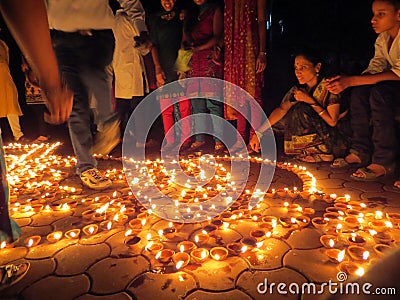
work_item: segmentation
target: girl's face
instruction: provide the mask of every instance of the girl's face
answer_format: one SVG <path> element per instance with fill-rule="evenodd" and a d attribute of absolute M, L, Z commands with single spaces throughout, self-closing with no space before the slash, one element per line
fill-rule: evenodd
<path fill-rule="evenodd" d="M 198 6 L 202 5 L 208 1 L 206 0 L 193 0 L 195 4 L 200 5 Z"/>
<path fill-rule="evenodd" d="M 174 8 L 174 3 L 175 5 L 176 0 L 161 0 L 161 4 L 165 11 L 169 12 L 170 11 Z"/>
<path fill-rule="evenodd" d="M 390 31 L 392 29 L 395 31 L 394 34 L 397 34 L 400 22 L 400 10 L 395 10 L 394 6 L 390 3 L 386 1 L 382 0 L 375 0 L 372 5 L 373 16 L 371 20 L 371 23 L 374 30 L 378 34 L 386 31 Z"/>
<path fill-rule="evenodd" d="M 305 56 L 300 55 L 296 56 L 294 65 L 295 73 L 296 76 L 300 84 L 306 84 L 310 86 L 313 86 L 317 81 L 319 71 L 321 67 L 321 63 L 319 63 L 315 65 L 304 57 Z"/>

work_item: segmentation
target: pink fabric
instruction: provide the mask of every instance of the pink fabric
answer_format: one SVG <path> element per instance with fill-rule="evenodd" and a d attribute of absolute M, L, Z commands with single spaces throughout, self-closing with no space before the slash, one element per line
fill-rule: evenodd
<path fill-rule="evenodd" d="M 160 107 L 162 112 L 162 116 L 164 127 L 164 132 L 167 144 L 171 144 L 175 143 L 175 135 L 173 131 L 167 134 L 169 130 L 174 126 L 173 103 L 174 105 L 173 99 L 169 98 L 170 99 L 160 99 Z M 189 99 L 185 98 L 179 98 L 179 105 L 181 121 L 181 130 L 182 128 L 181 137 L 181 142 L 185 142 L 190 136 L 191 130 L 191 122 L 189 117 L 191 113 L 191 103 Z"/>

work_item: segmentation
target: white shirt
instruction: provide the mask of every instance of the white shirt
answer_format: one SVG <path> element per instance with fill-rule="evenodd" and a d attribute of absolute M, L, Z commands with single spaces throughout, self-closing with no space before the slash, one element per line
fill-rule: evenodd
<path fill-rule="evenodd" d="M 388 49 L 388 42 L 390 37 L 388 32 L 382 32 L 377 38 L 375 44 L 375 53 L 373 58 L 371 59 L 368 67 L 363 73 L 375 74 L 380 73 L 391 70 L 394 73 L 400 78 L 400 29 L 399 32 L 395 38 L 392 44 L 390 49 Z"/>
<path fill-rule="evenodd" d="M 49 24 L 50 28 L 66 32 L 74 32 L 80 30 L 88 30 L 92 29 L 96 30 L 107 29 L 112 29 L 114 24 L 114 15 L 108 3 L 108 0 L 46 0 Z M 121 6 L 138 32 L 147 31 L 143 13 L 143 8 L 139 0 L 118 0 Z"/>

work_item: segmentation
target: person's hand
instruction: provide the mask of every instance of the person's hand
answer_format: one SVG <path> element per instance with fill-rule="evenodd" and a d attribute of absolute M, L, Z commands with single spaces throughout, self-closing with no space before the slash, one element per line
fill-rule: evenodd
<path fill-rule="evenodd" d="M 45 122 L 52 124 L 61 124 L 68 121 L 70 115 L 72 110 L 73 100 L 73 94 L 65 84 L 61 86 L 54 89 L 42 89 L 45 95 L 47 100 L 46 105 L 49 112 L 44 114 L 44 118 Z"/>
<path fill-rule="evenodd" d="M 134 47 L 140 52 L 142 53 L 146 53 L 151 49 L 152 45 L 152 43 L 148 32 L 144 31 L 142 31 L 139 36 L 135 36 L 134 39 L 135 43 Z"/>
<path fill-rule="evenodd" d="M 296 100 L 296 101 L 300 102 L 304 102 L 310 104 L 314 104 L 315 102 L 313 98 L 309 95 L 305 89 L 301 88 L 295 88 L 293 92 L 293 95 Z"/>
<path fill-rule="evenodd" d="M 223 50 L 220 46 L 216 46 L 214 51 L 213 52 L 212 58 L 212 62 L 217 65 L 220 66 L 223 64 Z"/>
<path fill-rule="evenodd" d="M 260 52 L 258 55 L 256 62 L 256 73 L 260 73 L 264 71 L 266 67 L 267 63 L 267 58 L 265 53 L 264 52 Z"/>
<path fill-rule="evenodd" d="M 166 77 L 164 72 L 161 68 L 161 67 L 157 68 L 156 69 L 156 76 L 157 86 L 159 87 L 164 85 L 165 83 Z"/>
<path fill-rule="evenodd" d="M 249 143 L 250 148 L 254 151 L 258 153 L 260 150 L 260 141 L 256 134 L 254 134 Z"/>
<path fill-rule="evenodd" d="M 334 76 L 334 77 L 326 79 L 327 84 L 326 85 L 328 91 L 334 94 L 338 94 L 350 86 L 350 77 L 346 76 Z"/>

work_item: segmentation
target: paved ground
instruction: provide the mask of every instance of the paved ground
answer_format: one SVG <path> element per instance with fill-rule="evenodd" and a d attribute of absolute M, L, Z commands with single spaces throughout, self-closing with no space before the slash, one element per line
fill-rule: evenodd
<path fill-rule="evenodd" d="M 52 155 L 57 147 L 49 148 L 8 149 L 8 162 L 13 186 L 12 205 L 13 217 L 22 228 L 22 236 L 15 244 L 0 250 L 0 264 L 29 261 L 30 268 L 26 277 L 14 286 L 0 292 L 0 299 L 137 299 L 141 300 L 160 299 L 210 300 L 217 299 L 243 300 L 252 299 L 321 299 L 321 295 L 293 294 L 281 295 L 275 288 L 272 295 L 260 293 L 257 288 L 263 289 L 265 280 L 270 283 L 315 283 L 318 288 L 329 280 L 338 281 L 337 275 L 340 270 L 350 273 L 363 268 L 367 274 L 370 268 L 382 259 L 382 251 L 399 247 L 400 235 L 399 222 L 400 194 L 391 187 L 393 179 L 381 182 L 363 183 L 353 181 L 349 178 L 350 170 L 333 170 L 326 164 L 306 165 L 317 181 L 305 170 L 279 162 L 271 187 L 276 190 L 265 195 L 260 205 L 249 210 L 248 201 L 257 178 L 260 162 L 253 159 L 247 186 L 249 193 L 245 192 L 231 208 L 229 213 L 209 221 L 191 224 L 170 223 L 146 212 L 129 192 L 121 167 L 121 160 L 112 158 L 99 159 L 100 168 L 107 171 L 114 184 L 112 188 L 99 192 L 83 188 L 73 170 L 74 161 L 64 156 Z M 160 248 L 171 249 L 178 253 L 181 241 L 189 241 L 213 254 L 201 262 L 182 254 L 175 255 L 176 260 L 163 263 L 156 259 Z M 170 196 L 182 202 L 191 201 L 203 193 L 183 195 L 181 190 L 162 180 L 161 165 L 154 165 L 154 180 Z M 69 239 L 64 236 L 57 242 L 51 244 L 45 237 L 59 230 L 64 234 L 70 229 L 81 229 L 90 224 L 98 225 L 98 232 L 90 236 L 81 231 L 78 238 Z M 211 197 L 220 184 L 226 191 L 233 188 L 221 179 L 227 176 L 226 170 L 219 170 L 219 179 L 213 180 L 206 191 Z M 326 254 L 332 252 L 337 259 L 339 250 L 345 250 L 343 261 L 355 264 L 354 270 L 331 259 Z M 309 220 L 325 214 L 327 209 L 333 211 L 325 225 L 313 225 Z M 32 236 L 41 236 L 39 244 L 30 248 L 26 246 Z M 349 247 L 354 234 L 362 248 Z M 311 194 L 307 192 L 310 187 L 324 193 Z M 203 243 L 195 238 L 205 230 Z M 325 247 L 321 244 L 320 237 L 327 234 L 333 235 L 323 240 Z M 222 260 L 228 244 L 231 252 Z M 331 239 L 337 252 L 328 248 Z M 369 251 L 369 257 L 364 260 L 360 256 Z M 140 178 L 139 184 L 146 190 L 144 180 Z M 200 175 L 194 171 L 186 170 L 189 175 Z M 176 269 L 179 261 L 188 264 Z M 170 226 L 177 231 L 168 235 Z M 358 275 L 348 274 L 349 281 Z M 193 163 L 199 163 L 199 158 L 193 157 Z M 257 236 L 255 243 L 250 236 Z M 42 170 L 36 169 L 39 162 Z M 374 236 L 374 232 L 385 232 Z M 377 247 L 377 243 L 387 245 Z M 220 161 L 229 165 L 227 160 Z"/>

